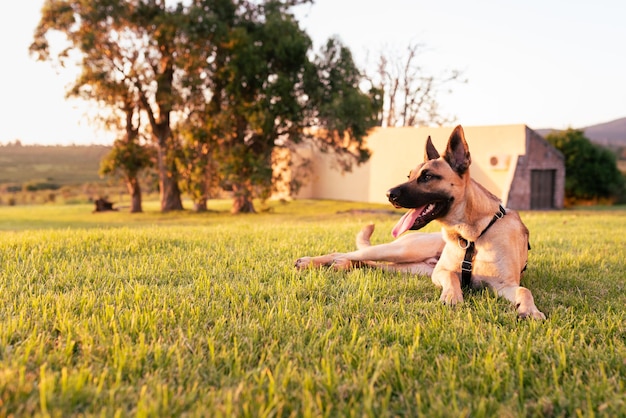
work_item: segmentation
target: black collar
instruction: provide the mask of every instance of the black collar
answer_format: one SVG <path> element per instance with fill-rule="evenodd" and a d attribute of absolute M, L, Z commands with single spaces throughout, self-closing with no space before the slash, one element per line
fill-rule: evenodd
<path fill-rule="evenodd" d="M 461 284 L 462 288 L 466 288 L 470 287 L 473 265 L 473 261 L 475 253 L 475 244 L 473 241 L 469 241 L 460 236 L 459 235 L 458 242 L 460 247 L 466 250 L 464 259 L 461 263 Z M 505 209 L 500 204 L 498 211 L 487 226 L 481 233 L 478 238 L 485 234 L 488 229 L 499 219 L 503 217 L 506 213 Z"/>

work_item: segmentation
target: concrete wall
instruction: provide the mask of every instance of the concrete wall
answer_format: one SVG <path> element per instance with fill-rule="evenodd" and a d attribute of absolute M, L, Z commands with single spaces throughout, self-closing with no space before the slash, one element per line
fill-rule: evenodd
<path fill-rule="evenodd" d="M 353 166 L 350 172 L 343 172 L 340 166 L 336 161 L 336 155 L 331 151 L 326 153 L 315 149 L 309 144 L 302 144 L 297 149 L 297 155 L 292 157 L 294 166 L 298 165 L 298 161 L 308 158 L 309 166 L 301 171 L 302 179 L 297 179 L 298 173 L 291 175 L 304 184 L 293 197 L 307 199 L 324 199 L 369 202 L 369 190 L 371 166 L 370 162 L 357 166 Z"/>
<path fill-rule="evenodd" d="M 292 159 L 309 158 L 311 162 L 311 175 L 309 180 L 294 197 L 383 203 L 387 203 L 386 190 L 405 181 L 410 171 L 423 160 L 426 140 L 430 135 L 440 154 L 444 153 L 452 127 L 433 128 L 427 127 L 416 128 L 403 127 L 399 128 L 375 128 L 368 137 L 366 144 L 373 154 L 368 162 L 360 166 L 356 166 L 349 172 L 342 173 L 332 153 L 323 153 L 315 150 L 309 145 L 300 146 L 297 152 L 301 157 L 293 156 Z M 540 136 L 523 124 L 515 125 L 464 127 L 465 136 L 469 146 L 472 160 L 470 175 L 501 199 L 504 205 L 517 209 L 530 209 L 530 169 L 556 169 L 555 208 L 563 208 L 564 182 L 564 163 L 562 155 L 552 147 Z"/>
<path fill-rule="evenodd" d="M 521 210 L 527 210 L 531 209 L 531 174 L 532 170 L 555 170 L 555 192 L 553 198 L 553 204 L 554 208 L 563 208 L 564 204 L 565 170 L 564 158 L 562 154 L 548 143 L 545 139 L 529 128 L 526 128 L 527 153 L 519 156 L 516 166 L 515 174 L 512 179 L 509 195 L 509 206 Z"/>

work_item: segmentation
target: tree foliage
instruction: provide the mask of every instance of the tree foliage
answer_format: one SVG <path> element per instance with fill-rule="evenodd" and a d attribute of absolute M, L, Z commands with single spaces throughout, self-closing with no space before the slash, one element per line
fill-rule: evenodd
<path fill-rule="evenodd" d="M 188 119 L 193 129 L 207 130 L 203 142 L 215 151 L 208 154 L 217 160 L 217 169 L 223 182 L 234 194 L 233 212 L 255 211 L 252 198 L 270 196 L 273 183 L 272 154 L 277 147 L 290 147 L 304 140 L 316 141 L 325 150 L 332 149 L 342 159 L 346 167 L 365 161 L 369 155 L 363 142 L 368 129 L 375 125 L 376 104 L 370 95 L 361 91 L 359 85 L 361 78 L 348 50 L 336 40 L 329 40 L 327 48 L 311 59 L 311 40 L 301 29 L 289 10 L 290 4 L 277 1 L 267 1 L 260 4 L 243 2 L 246 7 L 235 9 L 222 9 L 215 40 L 204 49 L 208 51 L 205 81 L 208 99 L 196 107 L 197 112 Z M 198 163 L 205 164 L 200 157 Z"/>
<path fill-rule="evenodd" d="M 364 137 L 372 126 L 380 125 L 379 115 L 383 105 L 382 98 L 382 91 L 378 88 L 372 86 L 366 95 L 359 88 L 365 78 L 354 62 L 350 50 L 346 47 L 336 38 L 330 38 L 315 59 L 316 69 L 314 86 L 311 90 L 310 97 L 316 109 L 313 115 L 313 119 L 325 135 L 317 135 L 323 149 L 330 144 L 340 154 L 346 154 L 356 155 L 358 162 L 365 162 L 370 155 L 368 150 L 362 147 Z M 355 139 L 356 143 L 347 141 L 343 134 L 347 134 Z M 345 168 L 349 170 L 349 163 Z"/>
<path fill-rule="evenodd" d="M 549 133 L 546 137 L 547 141 L 564 154 L 566 171 L 565 192 L 567 199 L 574 200 L 620 199 L 624 197 L 625 187 L 624 177 L 617 167 L 616 156 L 609 150 L 593 144 L 584 134 L 581 130 L 569 129 L 565 131 Z"/>

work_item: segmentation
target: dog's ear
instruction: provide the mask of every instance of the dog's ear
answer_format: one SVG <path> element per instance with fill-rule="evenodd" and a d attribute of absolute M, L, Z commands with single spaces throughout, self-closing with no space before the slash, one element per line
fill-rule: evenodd
<path fill-rule="evenodd" d="M 425 161 L 436 159 L 440 157 L 440 156 L 433 144 L 430 136 L 429 135 L 426 142 L 425 153 Z"/>
<path fill-rule="evenodd" d="M 458 125 L 452 133 L 449 139 L 446 150 L 443 157 L 456 173 L 463 175 L 468 169 L 471 163 L 471 158 L 468 146 L 464 136 L 464 132 L 462 126 Z"/>

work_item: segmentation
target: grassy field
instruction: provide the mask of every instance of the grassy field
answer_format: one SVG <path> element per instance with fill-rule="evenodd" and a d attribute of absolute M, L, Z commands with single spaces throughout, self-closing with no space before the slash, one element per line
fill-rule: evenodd
<path fill-rule="evenodd" d="M 375 243 L 389 241 L 391 228 L 401 212 L 389 213 L 389 206 L 320 201 L 274 202 L 270 211 L 256 215 L 229 216 L 230 201 L 211 202 L 212 213 L 160 213 L 148 203 L 146 214 L 111 213 L 91 214 L 92 205 L 0 206 L 0 416 L 95 416 L 311 417 L 359 416 L 499 417 L 625 416 L 626 403 L 626 209 L 521 213 L 530 231 L 533 248 L 524 284 L 532 290 L 538 307 L 549 316 L 545 322 L 517 320 L 514 308 L 488 291 L 470 292 L 463 304 L 452 309 L 438 303 L 438 291 L 427 278 L 367 270 L 336 272 L 327 269 L 298 272 L 292 266 L 297 257 L 353 249 L 354 234 L 367 222 L 376 222 Z"/>
<path fill-rule="evenodd" d="M 0 184 L 22 184 L 35 181 L 43 181 L 56 184 L 60 186 L 90 183 L 103 181 L 98 174 L 101 159 L 110 151 L 110 147 L 93 145 L 89 146 L 51 146 L 29 145 L 27 146 L 0 146 Z"/>
<path fill-rule="evenodd" d="M 111 147 L 96 145 L 84 146 L 0 145 L 0 205 L 14 205 L 56 203 L 68 204 L 83 203 L 103 197 L 119 200 L 124 194 L 128 202 L 126 189 L 121 181 L 110 177 L 102 178 L 99 174 L 100 161 L 110 151 Z M 153 193 L 152 188 L 156 185 L 144 182 L 142 184 L 144 196 Z"/>

